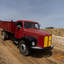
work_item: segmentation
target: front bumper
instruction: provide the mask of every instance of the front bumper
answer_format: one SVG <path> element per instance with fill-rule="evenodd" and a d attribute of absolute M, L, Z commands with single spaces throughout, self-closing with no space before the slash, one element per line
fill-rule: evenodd
<path fill-rule="evenodd" d="M 49 47 L 43 48 L 35 46 L 36 47 L 32 47 L 29 49 L 36 50 L 40 50 L 45 51 L 52 50 L 54 46 L 52 45 Z"/>

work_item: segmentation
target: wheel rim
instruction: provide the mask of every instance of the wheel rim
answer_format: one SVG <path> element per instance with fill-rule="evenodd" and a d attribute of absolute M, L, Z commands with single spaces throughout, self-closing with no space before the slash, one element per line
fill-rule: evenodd
<path fill-rule="evenodd" d="M 25 53 L 26 52 L 26 48 L 25 44 L 21 44 L 20 49 L 22 53 Z"/>

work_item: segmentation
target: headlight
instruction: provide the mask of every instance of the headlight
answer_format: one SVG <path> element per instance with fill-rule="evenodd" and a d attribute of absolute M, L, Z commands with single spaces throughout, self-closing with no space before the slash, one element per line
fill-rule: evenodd
<path fill-rule="evenodd" d="M 32 43 L 33 47 L 35 44 L 34 40 Z"/>

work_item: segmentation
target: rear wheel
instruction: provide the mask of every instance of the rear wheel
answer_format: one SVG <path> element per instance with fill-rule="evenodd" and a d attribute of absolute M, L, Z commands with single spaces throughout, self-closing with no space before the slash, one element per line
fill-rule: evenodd
<path fill-rule="evenodd" d="M 24 41 L 20 41 L 19 46 L 20 52 L 24 55 L 28 55 L 29 53 L 28 47 L 25 43 Z"/>
<path fill-rule="evenodd" d="M 6 32 L 3 31 L 2 34 L 2 39 L 4 40 L 8 39 L 8 34 L 7 36 Z"/>

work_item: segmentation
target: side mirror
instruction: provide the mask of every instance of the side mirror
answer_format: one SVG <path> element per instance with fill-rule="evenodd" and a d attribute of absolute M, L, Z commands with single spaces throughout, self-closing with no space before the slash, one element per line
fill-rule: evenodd
<path fill-rule="evenodd" d="M 16 27 L 19 29 L 21 29 L 21 27 Z"/>
<path fill-rule="evenodd" d="M 15 22 L 15 26 L 19 25 L 18 24 L 18 22 Z"/>

